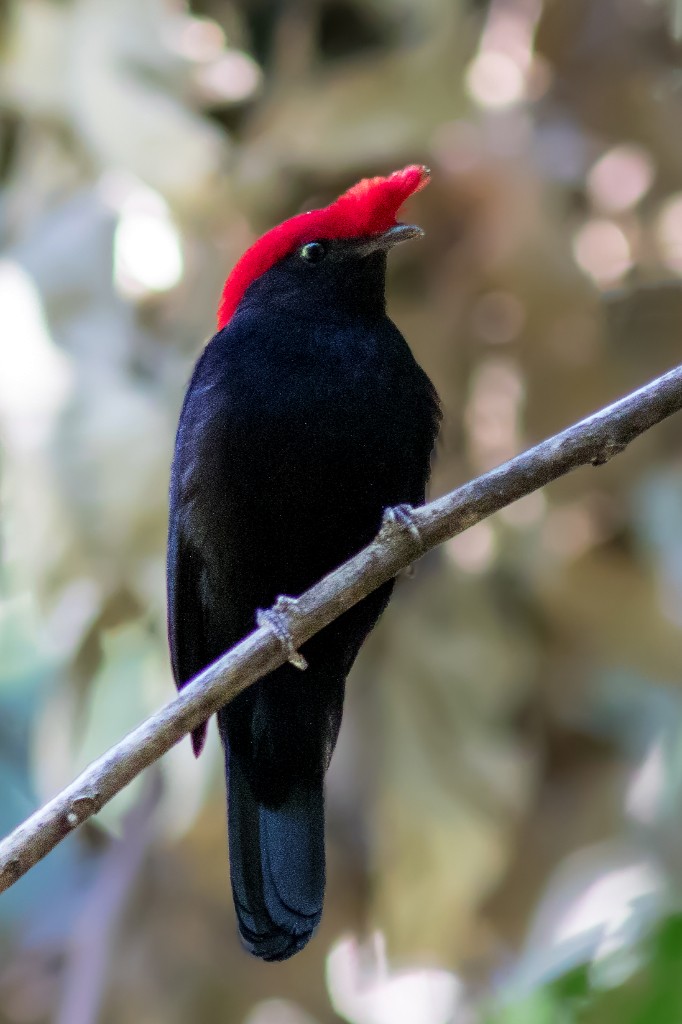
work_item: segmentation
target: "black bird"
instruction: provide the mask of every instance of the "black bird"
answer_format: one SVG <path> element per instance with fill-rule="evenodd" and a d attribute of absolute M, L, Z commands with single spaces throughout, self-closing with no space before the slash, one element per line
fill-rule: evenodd
<path fill-rule="evenodd" d="M 167 573 L 169 642 L 175 682 L 179 688 L 254 628 L 256 610 L 269 608 L 280 594 L 296 596 L 373 539 L 387 506 L 423 503 L 439 418 L 438 400 L 433 387 L 385 310 L 386 253 L 394 244 L 421 234 L 421 228 L 396 222 L 396 213 L 406 198 L 429 181 L 427 168 L 412 165 L 387 177 L 363 180 L 326 208 L 299 215 L 269 231 L 244 254 L 225 284 L 216 333 L 197 362 L 181 411 L 171 478 Z M 288 663 L 252 686 L 217 714 L 225 754 L 231 882 L 241 937 L 248 951 L 266 960 L 283 960 L 303 948 L 320 922 L 325 882 L 323 782 L 341 723 L 345 680 L 361 646 L 391 597 L 390 581 L 302 646 L 309 668 L 303 672 Z M 192 735 L 195 754 L 201 752 L 206 725 Z"/>

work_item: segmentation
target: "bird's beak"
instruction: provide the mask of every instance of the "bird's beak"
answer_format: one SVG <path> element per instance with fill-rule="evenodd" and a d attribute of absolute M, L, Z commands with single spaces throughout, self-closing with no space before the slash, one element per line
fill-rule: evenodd
<path fill-rule="evenodd" d="M 402 242 L 413 238 L 422 237 L 424 233 L 423 229 L 416 225 L 398 223 L 381 234 L 359 240 L 353 245 L 354 253 L 361 257 L 367 256 L 376 252 L 386 252 L 394 246 Z"/>

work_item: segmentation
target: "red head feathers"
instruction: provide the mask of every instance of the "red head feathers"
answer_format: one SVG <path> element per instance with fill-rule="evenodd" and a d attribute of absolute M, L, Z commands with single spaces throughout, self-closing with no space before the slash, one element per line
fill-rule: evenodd
<path fill-rule="evenodd" d="M 410 165 L 386 177 L 363 179 L 343 194 L 329 206 L 297 215 L 270 230 L 248 249 L 236 264 L 225 284 L 218 313 L 218 330 L 227 324 L 250 284 L 286 255 L 307 242 L 319 240 L 369 236 L 386 231 L 396 223 L 396 214 L 408 197 L 426 185 L 429 180 L 429 172 L 424 166 Z"/>

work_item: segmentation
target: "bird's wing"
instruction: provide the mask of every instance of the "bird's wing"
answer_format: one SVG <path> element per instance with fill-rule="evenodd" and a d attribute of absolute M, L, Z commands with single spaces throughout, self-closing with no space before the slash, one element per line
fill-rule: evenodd
<path fill-rule="evenodd" d="M 167 600 L 168 636 L 172 668 L 176 685 L 179 690 L 211 661 L 206 648 L 204 612 L 201 594 L 202 560 L 200 554 L 183 533 L 180 517 L 171 513 L 167 559 Z M 205 741 L 207 724 L 204 723 L 192 732 L 192 745 L 196 757 L 200 753 Z"/>

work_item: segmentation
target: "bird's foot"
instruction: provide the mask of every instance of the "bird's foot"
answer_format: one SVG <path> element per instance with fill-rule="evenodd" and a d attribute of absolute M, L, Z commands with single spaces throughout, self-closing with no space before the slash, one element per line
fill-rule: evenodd
<path fill-rule="evenodd" d="M 408 504 L 402 504 L 397 506 L 385 508 L 378 539 L 389 539 L 399 533 L 407 534 L 413 542 L 416 559 L 423 553 L 423 540 L 413 515 L 413 507 Z M 408 565 L 399 575 L 411 578 L 415 575 L 414 565 Z"/>
<path fill-rule="evenodd" d="M 256 622 L 259 627 L 269 627 L 280 642 L 287 655 L 287 659 L 293 666 L 302 671 L 308 668 L 308 664 L 305 658 L 295 647 L 289 625 L 289 618 L 296 610 L 297 603 L 295 599 L 286 596 L 280 595 L 271 609 L 258 609 L 256 613 Z"/>

